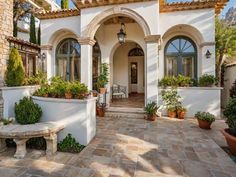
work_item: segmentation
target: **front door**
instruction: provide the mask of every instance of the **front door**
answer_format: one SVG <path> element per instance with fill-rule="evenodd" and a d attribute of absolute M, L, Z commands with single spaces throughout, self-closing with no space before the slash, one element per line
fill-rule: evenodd
<path fill-rule="evenodd" d="M 131 62 L 130 65 L 130 89 L 131 93 L 137 93 L 138 91 L 137 86 L 138 88 L 138 63 L 136 62 Z"/>

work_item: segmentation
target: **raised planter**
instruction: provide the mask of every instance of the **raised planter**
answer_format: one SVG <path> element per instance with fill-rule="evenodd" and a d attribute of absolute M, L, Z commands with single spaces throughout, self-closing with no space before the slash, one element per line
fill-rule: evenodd
<path fill-rule="evenodd" d="M 42 108 L 43 114 L 40 122 L 46 122 L 55 121 L 61 123 L 65 125 L 65 129 L 58 133 L 58 139 L 59 141 L 63 140 L 69 133 L 81 144 L 86 145 L 92 140 L 96 133 L 96 98 L 90 98 L 82 100 L 74 99 L 65 99 L 53 98 L 37 97 L 33 96 L 32 98 L 34 102 L 38 104 Z"/>
<path fill-rule="evenodd" d="M 31 96 L 40 86 L 36 85 L 38 86 L 28 86 L 10 87 L 1 87 L 2 94 L 3 100 L 3 116 L 4 118 L 15 117 L 14 109 L 16 101 L 17 102 L 19 102 L 19 100 L 26 96 Z"/>
<path fill-rule="evenodd" d="M 195 112 L 202 111 L 209 112 L 214 115 L 217 117 L 215 118 L 220 118 L 221 108 L 221 101 L 220 97 L 222 88 L 220 87 L 178 87 L 177 89 L 178 93 L 181 97 L 182 104 L 187 110 L 186 117 L 194 117 Z M 159 96 L 159 105 L 163 105 L 163 103 L 161 99 L 161 96 Z M 162 109 L 162 113 L 163 115 L 167 115 L 167 111 L 164 109 Z M 162 92 L 163 88 L 159 88 L 159 95 L 161 95 L 161 90 Z M 171 88 L 167 88 L 165 89 L 169 89 Z"/>

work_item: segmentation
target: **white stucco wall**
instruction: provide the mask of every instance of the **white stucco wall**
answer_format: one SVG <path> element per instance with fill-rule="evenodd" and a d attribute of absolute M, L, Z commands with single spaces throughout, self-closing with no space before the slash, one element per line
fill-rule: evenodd
<path fill-rule="evenodd" d="M 222 107 L 224 108 L 228 102 L 230 98 L 230 90 L 232 86 L 236 79 L 236 65 L 232 65 L 234 66 L 230 66 L 225 68 L 224 79 L 224 89 L 222 91 L 222 97 L 221 95 L 222 103 Z"/>

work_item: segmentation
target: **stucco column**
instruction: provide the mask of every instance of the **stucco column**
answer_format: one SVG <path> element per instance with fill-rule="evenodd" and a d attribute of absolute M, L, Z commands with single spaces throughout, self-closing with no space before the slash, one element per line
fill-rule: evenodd
<path fill-rule="evenodd" d="M 214 75 L 215 77 L 215 60 L 216 62 L 215 56 L 216 58 L 215 53 L 215 42 L 207 42 L 202 44 L 201 45 L 201 52 L 202 50 L 201 59 L 202 57 L 201 67 L 202 69 L 201 70 L 202 72 L 200 73 L 201 75 L 206 74 Z M 206 56 L 208 49 L 211 54 L 211 55 L 208 59 Z"/>
<path fill-rule="evenodd" d="M 158 45 L 160 37 L 159 35 L 151 35 L 145 37 L 146 47 L 146 51 L 145 70 L 145 84 L 146 88 L 145 93 L 145 104 L 146 104 L 151 101 L 157 102 L 158 104 L 158 57 L 159 59 L 158 52 Z"/>
<path fill-rule="evenodd" d="M 93 45 L 94 45 L 96 41 L 89 38 L 79 38 L 78 41 L 80 43 L 81 47 L 81 83 L 83 83 L 87 86 L 89 90 L 92 90 L 93 85 L 92 82 L 92 70 L 93 52 Z"/>
<path fill-rule="evenodd" d="M 40 60 L 44 63 L 41 63 L 43 68 L 41 68 L 45 71 L 43 72 L 47 72 L 47 77 L 48 79 L 54 76 L 55 75 L 54 72 L 54 66 L 52 60 L 52 46 L 50 45 L 45 45 L 41 46 L 41 56 Z M 44 55 L 44 59 L 43 57 Z"/>

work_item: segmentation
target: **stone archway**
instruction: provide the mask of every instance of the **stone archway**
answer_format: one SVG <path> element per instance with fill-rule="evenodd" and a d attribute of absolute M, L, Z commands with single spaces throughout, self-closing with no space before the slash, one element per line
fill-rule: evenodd
<path fill-rule="evenodd" d="M 115 7 L 102 12 L 98 15 L 88 24 L 86 29 L 84 33 L 84 36 L 89 37 L 87 38 L 93 39 L 97 30 L 103 22 L 112 17 L 113 16 L 119 16 L 119 15 L 128 17 L 134 20 L 139 24 L 143 31 L 146 37 L 147 36 L 152 35 L 149 27 L 147 23 L 144 19 L 144 18 L 139 15 L 139 14 L 132 10 L 127 8 L 121 7 L 117 6 L 119 7 Z"/>

